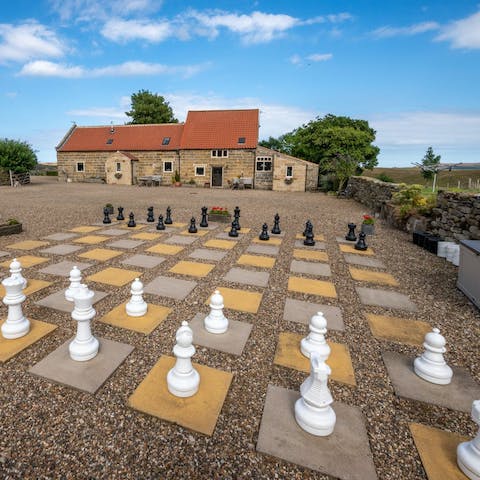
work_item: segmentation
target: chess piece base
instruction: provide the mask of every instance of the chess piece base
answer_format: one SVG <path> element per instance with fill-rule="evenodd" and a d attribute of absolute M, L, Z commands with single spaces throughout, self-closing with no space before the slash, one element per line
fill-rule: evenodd
<path fill-rule="evenodd" d="M 136 303 L 128 302 L 126 305 L 126 312 L 128 316 L 135 317 L 139 317 L 143 316 L 147 313 L 148 309 L 148 305 L 145 301 L 143 302 Z"/>
<path fill-rule="evenodd" d="M 13 323 L 10 323 L 6 321 L 2 324 L 1 330 L 2 336 L 6 339 L 15 339 L 20 338 L 28 334 L 30 330 L 30 323 L 27 318 L 23 317 L 22 321 L 17 321 Z"/>
<path fill-rule="evenodd" d="M 336 415 L 333 409 L 329 406 L 318 408 L 307 404 L 302 397 L 295 402 L 295 418 L 300 427 L 307 432 L 316 436 L 327 436 L 333 433 L 336 421 Z"/>
<path fill-rule="evenodd" d="M 464 442 L 458 445 L 457 450 L 457 463 L 462 472 L 471 480 L 480 480 L 480 453 L 472 443 L 474 441 Z"/>
<path fill-rule="evenodd" d="M 446 364 L 442 365 L 436 365 L 426 360 L 421 356 L 414 359 L 414 371 L 418 376 L 427 381 L 434 384 L 445 385 L 450 384 L 452 379 L 453 373 L 452 369 Z"/>
<path fill-rule="evenodd" d="M 199 386 L 200 381 L 200 377 L 197 371 L 193 369 L 187 374 L 176 373 L 174 368 L 168 372 L 167 377 L 167 387 L 170 393 L 175 396 L 184 398 L 193 396 L 197 393 Z"/>
<path fill-rule="evenodd" d="M 224 316 L 218 319 L 216 318 L 211 318 L 209 314 L 204 321 L 204 326 L 206 331 L 212 334 L 222 334 L 227 332 L 229 324 L 228 319 Z"/>
<path fill-rule="evenodd" d="M 74 339 L 69 345 L 69 353 L 72 360 L 77 361 L 87 361 L 93 358 L 98 354 L 99 346 L 99 341 L 95 337 L 91 336 L 89 340 L 85 341 L 85 342 Z"/>

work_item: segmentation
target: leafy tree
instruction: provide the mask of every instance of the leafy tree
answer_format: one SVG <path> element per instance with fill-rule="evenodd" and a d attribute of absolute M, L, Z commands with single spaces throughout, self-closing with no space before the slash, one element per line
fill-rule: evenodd
<path fill-rule="evenodd" d="M 441 157 L 440 155 L 435 155 L 431 146 L 427 150 L 425 155 L 422 160 L 422 165 L 425 167 L 435 167 L 440 163 Z M 427 169 L 422 169 L 422 176 L 427 180 L 432 178 L 434 174 L 433 170 Z"/>
<path fill-rule="evenodd" d="M 26 142 L 4 138 L 5 139 L 0 139 L 0 168 L 6 170 L 11 170 L 16 173 L 26 173 L 33 169 L 37 164 L 37 157 L 35 152 L 30 145 Z"/>
<path fill-rule="evenodd" d="M 131 117 L 131 121 L 126 123 L 129 124 L 179 123 L 175 117 L 172 109 L 167 101 L 161 95 L 155 94 L 147 90 L 139 90 L 138 92 L 131 95 L 131 109 L 129 112 L 125 112 L 127 116 Z"/>
<path fill-rule="evenodd" d="M 278 151 L 286 153 L 285 151 L 287 147 L 285 144 L 284 140 L 284 136 L 282 135 L 281 137 L 275 138 L 271 136 L 266 140 L 259 141 L 259 145 L 268 148 Z"/>

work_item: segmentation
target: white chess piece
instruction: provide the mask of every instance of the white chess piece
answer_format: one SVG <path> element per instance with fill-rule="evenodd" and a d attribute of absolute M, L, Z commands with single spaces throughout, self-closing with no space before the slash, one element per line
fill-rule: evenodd
<path fill-rule="evenodd" d="M 65 291 L 65 297 L 67 301 L 74 301 L 74 297 L 75 293 L 78 289 L 80 287 L 82 278 L 81 273 L 77 266 L 74 266 L 70 272 L 70 278 L 69 276 L 70 283 L 69 287 Z"/>
<path fill-rule="evenodd" d="M 204 320 L 204 326 L 206 330 L 210 333 L 215 334 L 221 334 L 225 333 L 228 329 L 229 323 L 228 319 L 223 315 L 224 301 L 222 294 L 216 289 L 214 293 L 211 297 L 210 302 L 210 307 L 211 309 L 209 314 Z"/>
<path fill-rule="evenodd" d="M 92 306 L 94 292 L 88 289 L 87 285 L 81 284 L 75 292 L 74 301 L 74 308 L 71 315 L 73 320 L 77 320 L 77 331 L 76 336 L 69 345 L 69 349 L 70 357 L 76 361 L 86 361 L 92 359 L 97 355 L 99 348 L 99 341 L 91 334 L 91 321 L 94 317 L 96 312 Z"/>
<path fill-rule="evenodd" d="M 143 316 L 147 313 L 148 307 L 147 303 L 143 300 L 143 283 L 137 278 L 132 282 L 131 289 L 131 297 L 126 306 L 126 312 L 128 316 L 137 317 Z"/>
<path fill-rule="evenodd" d="M 472 410 L 471 414 L 474 421 L 479 427 L 476 437 L 469 441 L 460 443 L 457 448 L 457 461 L 458 465 L 464 474 L 471 480 L 480 480 L 480 400 L 475 400 L 472 405 Z"/>
<path fill-rule="evenodd" d="M 26 298 L 23 292 L 23 286 L 24 284 L 21 278 L 17 277 L 8 277 L 2 281 L 2 284 L 5 289 L 6 294 L 3 299 L 3 303 L 8 306 L 8 312 L 6 321 L 1 325 L 1 332 L 4 338 L 9 339 L 15 339 L 27 335 L 30 329 L 30 321 L 23 315 L 22 304 Z"/>
<path fill-rule="evenodd" d="M 322 312 L 318 312 L 312 316 L 309 325 L 309 329 L 310 331 L 307 337 L 303 338 L 300 343 L 300 348 L 303 355 L 310 359 L 311 352 L 318 352 L 323 360 L 324 362 L 329 356 L 331 350 L 325 339 L 325 335 L 327 332 L 327 321 Z"/>
<path fill-rule="evenodd" d="M 331 373 L 331 368 L 327 365 L 318 352 L 312 351 L 310 357 L 310 364 L 311 368 L 310 375 L 302 384 L 300 388 L 301 397 L 296 401 L 294 410 L 296 421 L 302 429 L 315 436 L 328 436 L 333 432 L 336 421 L 336 414 L 330 405 L 334 402 L 328 387 L 328 378 Z"/>
<path fill-rule="evenodd" d="M 197 371 L 192 366 L 191 358 L 195 352 L 195 348 L 192 343 L 193 341 L 193 333 L 186 321 L 182 321 L 182 326 L 176 331 L 176 343 L 173 349 L 173 352 L 176 358 L 176 362 L 174 366 L 167 374 L 167 386 L 170 393 L 178 397 L 189 397 L 194 395 L 198 390 L 200 381 L 200 377 Z"/>
<path fill-rule="evenodd" d="M 426 333 L 423 345 L 425 349 L 421 356 L 417 357 L 414 361 L 414 370 L 416 374 L 425 380 L 435 384 L 445 385 L 450 383 L 453 375 L 453 371 L 447 364 L 444 359 L 443 355 L 446 351 L 445 345 L 446 343 L 445 339 L 440 333 L 439 328 L 433 328 L 432 332 Z"/>
<path fill-rule="evenodd" d="M 14 258 L 10 265 L 10 273 L 11 277 L 18 278 L 22 280 L 23 284 L 23 289 L 25 289 L 27 285 L 27 281 L 22 275 L 22 270 L 21 263 L 15 258 Z"/>

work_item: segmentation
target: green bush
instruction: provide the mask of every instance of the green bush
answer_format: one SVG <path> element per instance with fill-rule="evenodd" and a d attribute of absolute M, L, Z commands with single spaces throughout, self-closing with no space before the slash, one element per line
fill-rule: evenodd
<path fill-rule="evenodd" d="M 46 176 L 58 176 L 58 171 L 54 170 L 48 170 L 45 172 Z"/>
<path fill-rule="evenodd" d="M 378 180 L 389 183 L 395 183 L 393 178 L 387 175 L 387 174 L 383 172 L 379 174 L 376 177 Z"/>
<path fill-rule="evenodd" d="M 435 200 L 431 197 L 427 198 L 422 194 L 423 186 L 416 184 L 408 185 L 404 184 L 400 184 L 400 190 L 392 195 L 392 199 L 395 204 L 399 205 L 402 218 L 405 218 L 416 213 L 423 213 L 427 211 L 432 207 Z"/>

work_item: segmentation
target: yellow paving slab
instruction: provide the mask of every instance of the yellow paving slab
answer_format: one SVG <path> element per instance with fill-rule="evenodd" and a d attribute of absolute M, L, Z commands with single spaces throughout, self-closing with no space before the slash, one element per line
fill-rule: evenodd
<path fill-rule="evenodd" d="M 326 281 L 309 279 L 300 277 L 290 276 L 288 283 L 288 290 L 302 293 L 309 294 L 317 295 L 327 297 L 336 298 L 337 296 L 336 290 L 334 284 L 331 282 Z"/>
<path fill-rule="evenodd" d="M 225 287 L 219 287 L 218 289 L 221 293 L 224 299 L 224 307 L 231 309 L 251 313 L 257 313 L 259 307 L 262 299 L 262 295 L 261 293 L 238 289 L 234 289 Z M 210 296 L 205 303 L 206 304 L 210 304 Z"/>
<path fill-rule="evenodd" d="M 416 423 L 411 423 L 409 427 L 426 473 L 429 480 L 469 480 L 458 467 L 456 457 L 456 450 L 459 443 L 469 440 L 469 438 L 453 433 Z"/>
<path fill-rule="evenodd" d="M 322 234 L 315 234 L 314 232 L 314 239 L 320 241 L 324 241 L 325 239 L 324 235 Z M 295 238 L 298 240 L 304 240 L 305 238 L 302 233 L 299 233 L 298 235 L 297 233 Z"/>
<path fill-rule="evenodd" d="M 184 247 L 173 245 L 159 243 L 159 244 L 153 246 L 145 250 L 148 252 L 167 255 L 174 255 L 180 252 L 184 249 Z"/>
<path fill-rule="evenodd" d="M 139 240 L 145 240 L 149 241 L 159 239 L 162 235 L 163 234 L 156 233 L 140 232 L 142 233 L 135 234 L 129 237 L 129 238 Z"/>
<path fill-rule="evenodd" d="M 274 237 L 271 234 L 269 240 L 265 241 L 258 238 L 253 239 L 253 243 L 263 244 L 268 245 L 277 245 L 275 246 L 281 245 L 283 239 Z"/>
<path fill-rule="evenodd" d="M 425 334 L 431 331 L 432 327 L 428 323 L 421 321 L 407 319 L 403 318 L 365 313 L 368 322 L 373 335 L 378 338 L 396 342 L 419 346 L 423 344 Z"/>
<path fill-rule="evenodd" d="M 118 327 L 139 332 L 147 335 L 153 332 L 167 317 L 171 313 L 172 309 L 164 306 L 149 304 L 147 312 L 144 316 L 138 317 L 134 317 L 128 316 L 125 309 L 127 301 L 116 307 L 98 321 Z"/>
<path fill-rule="evenodd" d="M 27 240 L 19 242 L 12 244 L 8 245 L 5 247 L 11 249 L 26 250 L 31 250 L 44 246 L 49 245 L 49 242 L 33 240 Z"/>
<path fill-rule="evenodd" d="M 328 256 L 326 252 L 313 250 L 301 249 L 293 249 L 293 257 L 297 259 L 313 260 L 315 261 L 328 262 Z"/>
<path fill-rule="evenodd" d="M 19 256 L 15 258 L 21 263 L 22 268 L 27 268 L 41 264 L 49 261 L 48 258 L 29 255 L 25 255 L 23 256 Z M 5 268 L 9 268 L 11 263 L 14 259 L 11 259 L 4 262 L 0 263 L 0 267 L 1 266 Z"/>
<path fill-rule="evenodd" d="M 280 333 L 274 360 L 274 364 L 283 366 L 305 372 L 310 372 L 310 360 L 302 354 L 300 348 L 300 342 L 305 335 L 287 332 Z M 330 366 L 332 370 L 331 379 L 344 383 L 355 386 L 356 384 L 353 367 L 350 354 L 347 346 L 343 344 L 332 342 L 327 342 L 331 349 L 331 353 L 326 363 Z"/>
<path fill-rule="evenodd" d="M 185 223 L 179 222 L 174 222 L 170 225 L 166 225 L 167 227 L 178 228 L 183 228 L 187 226 L 189 224 Z"/>
<path fill-rule="evenodd" d="M 213 240 L 208 240 L 204 245 L 205 247 L 221 249 L 228 250 L 232 249 L 236 246 L 237 242 L 233 241 L 217 239 L 211 239 Z"/>
<path fill-rule="evenodd" d="M 98 248 L 95 248 L 84 253 L 77 255 L 80 257 L 93 260 L 102 261 L 106 261 L 121 255 L 125 252 L 114 250 Z"/>
<path fill-rule="evenodd" d="M 193 236 L 202 237 L 206 235 L 211 232 L 208 230 L 202 230 L 198 229 L 197 232 L 198 233 L 190 233 L 189 234 L 188 229 L 181 232 L 179 233 L 182 235 Z"/>
<path fill-rule="evenodd" d="M 81 233 L 90 233 L 97 230 L 101 229 L 103 227 L 93 226 L 79 226 L 69 230 L 70 232 Z"/>
<path fill-rule="evenodd" d="M 126 223 L 121 226 L 121 228 L 128 230 L 135 231 L 141 230 L 147 227 L 147 225 L 137 223 L 135 227 L 128 227 L 127 222 L 128 224 L 128 220 L 127 219 Z"/>
<path fill-rule="evenodd" d="M 243 265 L 249 265 L 258 267 L 263 268 L 273 268 L 275 262 L 275 258 L 265 256 L 255 255 L 243 254 L 245 255 L 241 255 L 237 261 L 238 264 Z"/>
<path fill-rule="evenodd" d="M 0 362 L 5 362 L 7 361 L 31 345 L 57 328 L 57 325 L 35 320 L 29 318 L 30 324 L 30 330 L 28 334 L 17 339 L 6 339 L 0 334 Z"/>
<path fill-rule="evenodd" d="M 27 286 L 23 291 L 24 294 L 28 296 L 29 295 L 36 292 L 41 290 L 53 284 L 52 283 L 52 282 L 34 279 L 27 279 Z M 0 283 L 0 297 L 4 298 L 5 294 L 5 288 Z"/>
<path fill-rule="evenodd" d="M 214 264 L 201 263 L 197 262 L 184 261 L 180 261 L 169 270 L 172 274 L 173 273 L 192 276 L 197 277 L 206 277 L 215 266 Z"/>
<path fill-rule="evenodd" d="M 137 410 L 177 424 L 206 435 L 212 435 L 233 377 L 230 373 L 193 363 L 200 376 L 200 384 L 198 392 L 191 397 L 181 398 L 174 396 L 168 391 L 166 379 L 168 372 L 173 366 L 176 360 L 172 357 L 163 355 L 134 392 L 128 399 L 128 405 Z"/>
<path fill-rule="evenodd" d="M 340 244 L 339 246 L 341 251 L 344 253 L 357 254 L 363 255 L 372 256 L 374 255 L 374 251 L 369 247 L 368 249 L 364 251 L 360 250 L 356 250 L 353 245 L 345 244 Z"/>
<path fill-rule="evenodd" d="M 354 280 L 380 284 L 392 286 L 398 286 L 399 284 L 395 278 L 391 274 L 382 272 L 378 272 L 369 270 L 360 269 L 350 266 L 349 269 L 351 275 Z"/>
<path fill-rule="evenodd" d="M 86 236 L 78 238 L 73 240 L 73 242 L 85 244 L 96 244 L 101 243 L 107 240 L 112 239 L 110 237 L 98 235 L 88 235 L 90 236 Z"/>
<path fill-rule="evenodd" d="M 141 276 L 142 272 L 135 271 L 111 267 L 110 267 L 87 277 L 87 280 L 96 282 L 103 283 L 114 286 L 123 286 L 132 281 L 136 278 Z"/>
<path fill-rule="evenodd" d="M 246 234 L 250 232 L 251 230 L 252 229 L 248 228 L 241 227 L 241 230 L 238 230 L 239 233 Z M 230 232 L 231 228 L 231 226 L 230 226 L 226 228 L 225 227 L 224 232 Z"/>

